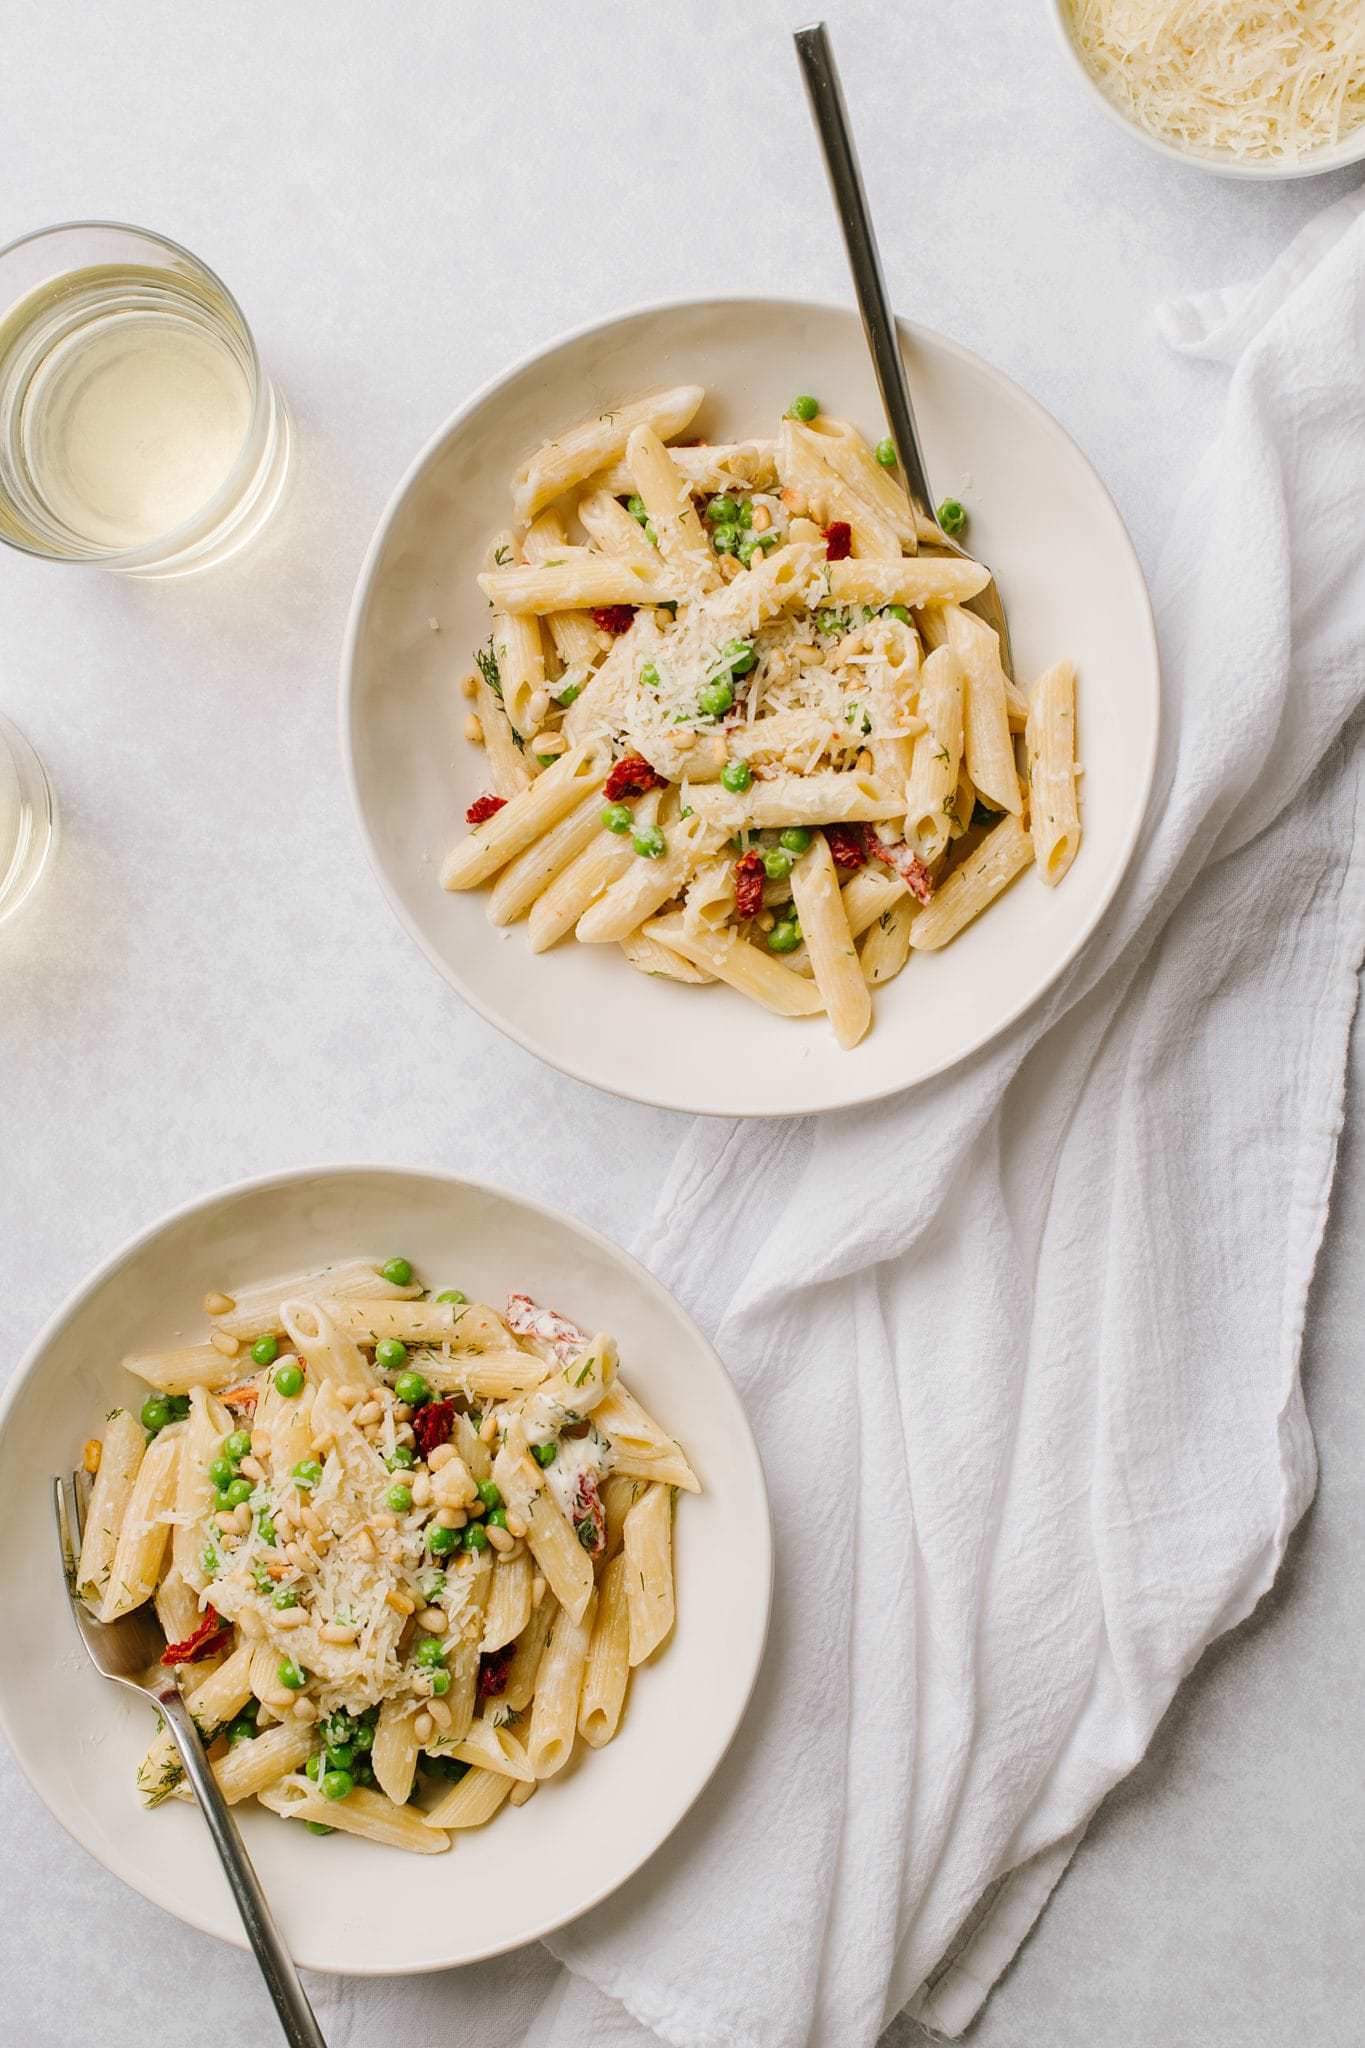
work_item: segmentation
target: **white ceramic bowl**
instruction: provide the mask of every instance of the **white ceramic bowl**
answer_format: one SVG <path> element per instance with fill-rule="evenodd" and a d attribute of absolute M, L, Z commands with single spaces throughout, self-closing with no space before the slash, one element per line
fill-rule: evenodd
<path fill-rule="evenodd" d="M 1029 875 L 943 954 L 918 956 L 876 1000 L 874 1029 L 852 1054 L 840 1051 L 824 1021 L 781 1021 L 722 987 L 691 988 L 638 974 L 614 948 L 568 944 L 534 957 L 519 926 L 499 932 L 487 923 L 483 892 L 449 895 L 437 883 L 442 856 L 465 831 L 463 811 L 486 782 L 481 753 L 464 742 L 458 680 L 487 634 L 487 606 L 474 581 L 488 537 L 509 520 L 509 475 L 526 452 L 579 416 L 669 381 L 699 380 L 709 392 L 696 432 L 712 440 L 772 431 L 795 392 L 810 392 L 875 434 L 881 432 L 873 376 L 858 321 L 849 311 L 793 299 L 686 302 L 627 313 L 558 341 L 476 393 L 432 440 L 398 486 L 361 570 L 343 654 L 343 750 L 362 835 L 391 906 L 440 972 L 487 1019 L 554 1066 L 605 1089 L 673 1109 L 740 1115 L 798 1114 L 878 1099 L 953 1065 L 1011 1023 L 1063 970 L 1108 905 L 1138 836 L 1156 755 L 1159 691 L 1155 638 L 1143 578 L 1122 523 L 1100 480 L 1056 422 L 1006 378 L 951 341 L 901 324 L 919 423 L 936 487 L 970 504 L 970 542 L 997 573 L 1008 609 L 1018 672 L 1027 680 L 1064 655 L 1078 663 L 1084 845 L 1071 873 L 1055 892 Z"/>
<path fill-rule="evenodd" d="M 515 1287 L 618 1337 L 626 1377 L 686 1446 L 706 1492 L 683 1498 L 676 1518 L 677 1630 L 657 1660 L 635 1673 L 621 1734 L 437 1861 L 387 1850 L 338 1833 L 324 1842 L 251 1804 L 238 1810 L 249 1849 L 295 1956 L 305 1966 L 345 1974 L 390 1974 L 447 1967 L 495 1954 L 544 1935 L 616 1889 L 667 1837 L 714 1772 L 742 1717 L 762 1658 L 770 1598 L 771 1536 L 762 1469 L 739 1399 L 714 1353 L 680 1307 L 644 1269 L 596 1233 L 539 1205 L 457 1177 L 373 1167 L 325 1167 L 250 1182 L 189 1204 L 123 1247 L 61 1309 L 20 1366 L 0 1407 L 0 1553 L 6 1560 L 6 1654 L 0 1666 L 0 1727 L 36 1790 L 75 1839 L 140 1893 L 197 1928 L 241 1945 L 242 1933 L 198 1811 L 175 1801 L 147 1813 L 134 1794 L 134 1766 L 155 1731 L 154 1710 L 98 1677 L 80 1649 L 60 1576 L 51 1511 L 51 1476 L 70 1468 L 110 1407 L 138 1395 L 117 1360 L 126 1352 L 201 1333 L 206 1291 L 316 1267 L 338 1257 L 405 1253 L 421 1273 L 495 1301 Z M 464 1872 L 477 1843 L 478 1880 Z"/>
<path fill-rule="evenodd" d="M 1279 159 L 1239 161 L 1224 154 L 1203 153 L 1171 144 L 1131 119 L 1106 93 L 1090 69 L 1073 36 L 1067 0 L 1046 0 L 1047 8 L 1070 63 L 1092 96 L 1110 119 L 1149 148 L 1172 161 L 1224 177 L 1262 181 L 1297 179 L 1343 169 L 1365 160 L 1365 124 L 1338 143 L 1291 162 Z"/>

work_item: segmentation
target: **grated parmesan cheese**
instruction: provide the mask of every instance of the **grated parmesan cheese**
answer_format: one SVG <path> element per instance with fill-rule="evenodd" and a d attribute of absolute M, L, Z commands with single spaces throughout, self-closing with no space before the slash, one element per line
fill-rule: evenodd
<path fill-rule="evenodd" d="M 1121 112 L 1158 139 L 1201 156 L 1293 161 L 1336 144 L 1365 120 L 1365 20 L 1359 0 L 1066 0 L 1074 44 L 1100 87 Z"/>

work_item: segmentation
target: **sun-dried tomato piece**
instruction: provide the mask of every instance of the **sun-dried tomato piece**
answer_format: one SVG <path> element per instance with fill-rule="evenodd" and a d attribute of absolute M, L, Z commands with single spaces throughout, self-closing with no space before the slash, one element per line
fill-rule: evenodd
<path fill-rule="evenodd" d="M 868 836 L 871 850 L 876 856 L 901 876 L 910 891 L 922 905 L 927 905 L 934 895 L 934 882 L 929 870 L 903 839 L 889 845 L 882 841 L 874 833 Z"/>
<path fill-rule="evenodd" d="M 649 762 L 640 756 L 627 756 L 614 764 L 609 772 L 604 788 L 604 795 L 609 802 L 619 801 L 626 796 L 641 794 L 664 783 L 665 778 L 658 774 Z"/>
<path fill-rule="evenodd" d="M 516 1646 L 513 1641 L 482 1656 L 480 1660 L 478 1679 L 478 1694 L 483 1699 L 498 1697 L 505 1691 L 510 1665 Z"/>
<path fill-rule="evenodd" d="M 851 525 L 843 521 L 834 521 L 823 530 L 823 537 L 826 542 L 827 560 L 838 561 L 850 557 L 852 549 Z"/>
<path fill-rule="evenodd" d="M 436 1447 L 449 1441 L 454 1430 L 455 1409 L 452 1401 L 446 1400 L 427 1403 L 417 1408 L 412 1417 L 411 1422 L 420 1458 L 426 1460 Z"/>
<path fill-rule="evenodd" d="M 825 826 L 824 832 L 834 864 L 844 872 L 855 872 L 865 865 L 868 857 L 866 829 L 860 823 L 839 823 Z"/>
<path fill-rule="evenodd" d="M 605 1510 L 595 1475 L 585 1470 L 580 1475 L 572 1497 L 570 1518 L 579 1544 L 592 1557 L 601 1556 L 605 1550 L 607 1535 Z"/>
<path fill-rule="evenodd" d="M 504 807 L 506 799 L 494 794 L 482 794 L 466 810 L 466 822 L 472 826 L 477 826 L 488 820 Z"/>
<path fill-rule="evenodd" d="M 231 1628 L 210 1604 L 198 1627 L 182 1642 L 167 1646 L 160 1661 L 164 1666 L 173 1667 L 196 1662 L 214 1653 L 227 1638 Z"/>
<path fill-rule="evenodd" d="M 529 1296 L 522 1293 L 509 1293 L 505 1320 L 509 1329 L 516 1335 L 533 1338 L 550 1346 L 562 1365 L 578 1358 L 591 1341 L 589 1334 L 576 1324 L 553 1309 L 540 1306 Z"/>
<path fill-rule="evenodd" d="M 249 1384 L 244 1384 L 220 1391 L 215 1397 L 231 1409 L 239 1408 L 254 1410 L 259 1398 L 259 1389 Z"/>
<path fill-rule="evenodd" d="M 635 607 L 623 604 L 594 608 L 590 614 L 599 629 L 615 636 L 623 634 L 630 628 L 635 616 Z"/>
<path fill-rule="evenodd" d="M 752 918 L 762 909 L 765 872 L 762 856 L 755 850 L 750 850 L 739 857 L 735 864 L 736 914 L 741 919 Z"/>

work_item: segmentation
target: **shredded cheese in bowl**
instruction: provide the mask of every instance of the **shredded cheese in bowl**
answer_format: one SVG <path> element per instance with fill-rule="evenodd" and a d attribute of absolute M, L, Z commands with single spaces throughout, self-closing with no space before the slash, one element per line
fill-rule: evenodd
<path fill-rule="evenodd" d="M 1060 0 L 1062 17 L 1084 66 L 1110 103 L 1149 137 L 1192 156 L 1251 167 L 1292 168 L 1335 149 L 1365 123 L 1365 13 L 1358 0 Z"/>

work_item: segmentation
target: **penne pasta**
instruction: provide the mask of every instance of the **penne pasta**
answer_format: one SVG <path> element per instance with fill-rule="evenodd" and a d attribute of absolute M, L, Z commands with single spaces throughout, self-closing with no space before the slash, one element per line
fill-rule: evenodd
<path fill-rule="evenodd" d="M 606 773 L 607 751 L 599 741 L 588 741 L 574 747 L 449 854 L 442 871 L 442 886 L 453 891 L 478 886 L 578 804 L 581 798 L 600 786 Z"/>
<path fill-rule="evenodd" d="M 279 1317 L 280 1304 L 292 1298 L 312 1299 L 320 1296 L 341 1301 L 359 1296 L 363 1298 L 408 1299 L 421 1292 L 416 1283 L 398 1284 L 385 1279 L 374 1262 L 354 1259 L 317 1272 L 290 1276 L 286 1279 L 238 1291 L 231 1309 L 213 1319 L 214 1328 L 247 1344 L 269 1334 L 278 1335 L 284 1329 Z"/>
<path fill-rule="evenodd" d="M 526 1749 L 529 1762 L 538 1781 L 554 1775 L 568 1763 L 573 1751 L 584 1670 L 593 1627 L 596 1589 L 577 1618 L 561 1608 L 556 1616 L 549 1642 L 538 1671 Z"/>
<path fill-rule="evenodd" d="M 844 910 L 835 866 L 824 833 L 816 832 L 806 853 L 798 860 L 791 876 L 792 897 L 812 966 L 813 975 L 840 1046 L 850 1048 L 861 1040 L 871 1024 L 871 999 Z"/>
<path fill-rule="evenodd" d="M 417 1701 L 396 1696 L 383 1700 L 376 1723 L 371 1751 L 371 1762 L 375 1778 L 382 1792 L 397 1806 L 404 1806 L 412 1791 L 416 1774 L 419 1750 L 415 1722 L 419 1707 Z"/>
<path fill-rule="evenodd" d="M 475 1721 L 462 1740 L 445 1754 L 476 1769 L 492 1772 L 515 1781 L 535 1782 L 535 1775 L 524 1747 L 505 1725 L 498 1724 L 485 1715 Z"/>
<path fill-rule="evenodd" d="M 1008 720 L 1004 672 L 1000 662 L 998 637 L 982 620 L 955 604 L 944 610 L 949 646 L 961 664 L 964 680 L 964 752 L 966 765 L 976 790 L 995 808 L 1019 815 L 1023 807 Z"/>
<path fill-rule="evenodd" d="M 593 791 L 505 867 L 494 883 L 489 898 L 488 913 L 490 922 L 498 926 L 508 926 L 527 914 L 553 881 L 582 853 L 602 837 L 601 792 Z"/>
<path fill-rule="evenodd" d="M 544 952 L 573 930 L 588 908 L 602 897 L 637 859 L 630 835 L 599 831 L 534 902 L 529 915 L 528 932 L 532 952 Z M 655 821 L 659 804 L 657 792 L 650 792 L 633 807 L 636 830 L 644 830 Z"/>
<path fill-rule="evenodd" d="M 667 1486 L 653 1483 L 625 1517 L 622 1548 L 629 1627 L 629 1662 L 632 1668 L 651 1656 L 672 1630 L 675 1613 L 671 1540 L 672 1492 Z"/>
<path fill-rule="evenodd" d="M 920 678 L 919 707 L 926 726 L 915 742 L 905 800 L 906 810 L 905 837 L 910 846 L 928 866 L 937 861 L 947 849 L 952 825 L 947 811 L 956 793 L 963 749 L 963 671 L 957 656 L 947 644 L 928 655 Z"/>
<path fill-rule="evenodd" d="M 522 1714 L 533 1698 L 545 1649 L 558 1607 L 552 1594 L 547 1588 L 538 1603 L 533 1601 L 531 1617 L 526 1627 L 518 1638 L 508 1668 L 507 1679 L 502 1698 L 507 1710 Z"/>
<path fill-rule="evenodd" d="M 643 423 L 632 431 L 625 456 L 638 494 L 643 500 L 662 556 L 682 588 L 700 596 L 717 587 L 721 580 L 718 561 L 705 535 L 687 485 L 671 461 L 662 440 L 652 427 Z"/>
<path fill-rule="evenodd" d="M 511 1791 L 515 1780 L 504 1772 L 473 1769 L 443 1795 L 422 1819 L 421 1824 L 434 1833 L 444 1830 L 452 1831 L 481 1826 L 493 1818 Z"/>
<path fill-rule="evenodd" d="M 225 1799 L 231 1805 L 261 1793 L 278 1784 L 281 1778 L 301 1767 L 307 1759 L 313 1740 L 312 1729 L 291 1718 L 265 1730 L 253 1740 L 235 1744 L 211 1766 Z"/>
<path fill-rule="evenodd" d="M 705 391 L 698 385 L 679 385 L 581 420 L 535 451 L 517 471 L 513 480 L 513 503 L 518 518 L 526 522 L 567 489 L 623 458 L 631 435 L 638 426 L 649 426 L 665 441 L 687 428 L 702 403 Z"/>
<path fill-rule="evenodd" d="M 703 817 L 695 816 L 675 822 L 662 837 L 662 850 L 657 858 L 638 856 L 582 914 L 575 929 L 579 940 L 588 943 L 619 941 L 637 929 L 669 899 L 679 894 L 702 858 L 712 850 L 717 836 Z"/>
<path fill-rule="evenodd" d="M 566 550 L 563 558 L 484 572 L 478 578 L 479 586 L 496 610 L 505 614 L 550 614 L 579 609 L 591 610 L 620 605 L 658 604 L 681 597 L 682 589 L 672 568 L 658 555 L 648 568 L 623 558 L 582 550 Z"/>
<path fill-rule="evenodd" d="M 647 974 L 672 979 L 690 985 L 706 985 L 717 979 L 714 975 L 694 965 L 673 949 L 638 929 L 619 942 L 622 951 L 637 970 Z"/>
<path fill-rule="evenodd" d="M 1071 866 L 1080 843 L 1080 825 L 1076 791 L 1075 733 L 1075 673 L 1070 663 L 1062 662 L 1047 670 L 1033 686 L 1026 736 L 1028 767 L 1030 825 L 1037 868 L 1043 883 L 1055 887 Z"/>
<path fill-rule="evenodd" d="M 547 614 L 545 621 L 558 657 L 567 669 L 595 665 L 601 651 L 600 635 L 589 614 L 581 610 Z M 563 551 L 569 542 L 563 521 L 554 510 L 545 510 L 534 520 L 524 536 L 522 550 L 524 561 L 537 564 Z"/>
<path fill-rule="evenodd" d="M 612 1558 L 603 1572 L 596 1614 L 589 1643 L 579 1706 L 578 1730 L 592 1748 L 600 1748 L 612 1740 L 619 1724 L 629 1676 L 630 1624 L 625 1582 L 628 1561 L 623 1553 Z"/>
<path fill-rule="evenodd" d="M 423 1816 L 413 1807 L 397 1804 L 380 1793 L 356 1787 L 340 1802 L 318 1796 L 306 1780 L 291 1779 L 264 1789 L 259 1795 L 262 1804 L 281 1817 L 336 1829 L 383 1845 L 421 1854 L 438 1854 L 450 1847 L 449 1836 L 429 1815 Z"/>
<path fill-rule="evenodd" d="M 671 948 L 700 968 L 778 1016 L 794 1017 L 820 1014 L 824 1009 L 824 998 L 819 989 L 731 929 L 705 933 L 688 931 L 681 912 L 651 921 L 644 927 L 646 935 Z"/>
<path fill-rule="evenodd" d="M 897 603 L 909 608 L 962 602 L 983 590 L 989 580 L 989 571 L 968 559 L 919 555 L 894 561 L 848 559 L 827 565 L 827 593 L 832 604 L 867 604 L 878 607 Z"/>
<path fill-rule="evenodd" d="M 871 773 L 818 771 L 806 776 L 784 774 L 762 782 L 756 781 L 740 794 L 713 785 L 689 791 L 689 800 L 697 812 L 726 834 L 822 823 L 870 822 L 903 816 L 905 791 L 886 788 Z"/>
<path fill-rule="evenodd" d="M 584 495 L 577 507 L 577 516 L 595 546 L 605 554 L 628 561 L 647 574 L 653 575 L 657 567 L 657 552 L 654 544 L 648 539 L 642 526 L 622 504 L 605 490 L 597 490 Z M 631 477 L 622 488 L 632 492 L 637 488 Z"/>
<path fill-rule="evenodd" d="M 529 1554 L 524 1551 L 517 1555 L 503 1558 L 493 1567 L 480 1647 L 481 1654 L 486 1655 L 515 1641 L 529 1624 L 532 1610 L 532 1563 Z"/>
<path fill-rule="evenodd" d="M 777 484 L 777 444 L 775 440 L 755 439 L 715 445 L 672 445 L 668 451 L 670 459 L 693 493 L 729 493 L 737 487 L 766 490 Z M 616 495 L 629 492 L 635 487 L 629 465 L 623 460 L 601 474 L 595 481 L 602 493 Z"/>
<path fill-rule="evenodd" d="M 995 828 L 987 834 L 937 892 L 932 903 L 913 920 L 909 941 L 914 950 L 936 950 L 949 942 L 989 904 L 1033 859 L 1033 846 L 1027 830 L 1019 818 L 1006 814 Z"/>
<path fill-rule="evenodd" d="M 881 986 L 902 970 L 908 957 L 911 928 L 917 907 L 907 895 L 902 894 L 895 903 L 881 913 L 868 929 L 859 953 L 862 974 L 869 987 Z"/>
<path fill-rule="evenodd" d="M 157 1583 L 170 1535 L 169 1517 L 174 1511 L 180 1454 L 184 1436 L 184 1424 L 176 1424 L 162 1430 L 148 1447 L 127 1495 L 109 1575 L 98 1609 L 98 1619 L 109 1623 L 150 1598 Z"/>
<path fill-rule="evenodd" d="M 76 1588 L 87 1604 L 98 1611 L 111 1593 L 117 1545 L 145 1452 L 145 1435 L 136 1417 L 120 1407 L 111 1412 L 106 1421 L 99 1465 L 86 1512 L 82 1545 L 76 1571 Z"/>

